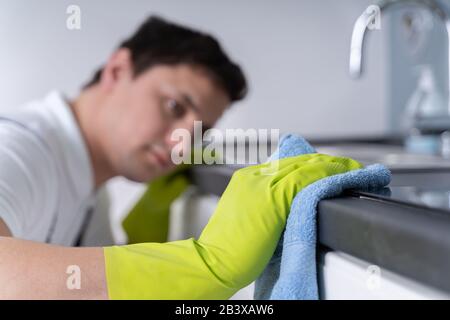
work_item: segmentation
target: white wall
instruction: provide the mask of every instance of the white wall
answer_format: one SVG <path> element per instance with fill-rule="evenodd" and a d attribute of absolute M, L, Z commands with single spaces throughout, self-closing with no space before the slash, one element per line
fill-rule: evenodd
<path fill-rule="evenodd" d="M 371 36 L 368 49 L 370 53 L 366 77 L 358 81 L 349 80 L 347 70 L 350 36 L 353 22 L 371 1 L 351 0 L 309 0 L 269 1 L 253 0 L 249 1 L 167 0 L 161 1 L 137 0 L 131 1 L 109 0 L 41 0 L 37 1 L 19 0 L 0 0 L 0 108 L 13 107 L 30 99 L 42 96 L 51 88 L 58 88 L 71 95 L 75 94 L 80 86 L 107 57 L 120 40 L 127 36 L 150 13 L 157 13 L 169 18 L 210 31 L 218 37 L 231 55 L 244 66 L 250 80 L 251 92 L 247 100 L 237 105 L 220 121 L 220 127 L 267 128 L 280 128 L 282 132 L 293 131 L 309 136 L 346 136 L 356 134 L 368 135 L 382 133 L 387 128 L 388 122 L 385 106 L 385 64 L 383 42 L 384 29 Z M 82 30 L 71 31 L 66 28 L 66 9 L 69 4 L 79 4 L 82 14 Z"/>

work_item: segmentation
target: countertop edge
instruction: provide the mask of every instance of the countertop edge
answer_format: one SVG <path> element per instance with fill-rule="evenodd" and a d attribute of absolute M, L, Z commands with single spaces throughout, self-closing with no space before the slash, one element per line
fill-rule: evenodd
<path fill-rule="evenodd" d="M 320 244 L 336 251 L 341 251 L 420 282 L 450 293 L 450 277 L 447 276 L 450 269 L 450 255 L 444 253 L 450 253 L 450 215 L 438 210 L 406 205 L 364 196 L 354 192 L 349 196 L 344 196 L 320 201 L 318 208 L 318 239 Z M 191 181 L 201 193 L 220 196 L 225 189 L 233 173 L 237 168 L 218 165 L 214 166 L 194 166 L 190 171 L 190 177 Z"/>

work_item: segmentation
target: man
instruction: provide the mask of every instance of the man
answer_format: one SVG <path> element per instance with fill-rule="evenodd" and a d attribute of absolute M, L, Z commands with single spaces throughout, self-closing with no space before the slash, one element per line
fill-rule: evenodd
<path fill-rule="evenodd" d="M 253 280 L 270 256 L 286 220 L 286 192 L 290 194 L 299 188 L 320 178 L 354 168 L 357 164 L 348 162 L 336 168 L 336 159 L 320 158 L 309 160 L 308 166 L 314 165 L 314 174 L 294 181 L 281 193 L 283 200 L 270 202 L 262 209 L 256 210 L 250 203 L 248 211 L 258 215 L 255 219 L 266 219 L 262 213 L 276 218 L 273 223 L 262 223 L 262 233 L 247 222 L 241 231 L 230 225 L 240 242 L 251 233 L 244 228 L 253 228 L 259 235 L 251 241 L 262 244 L 239 273 L 233 261 L 243 259 L 234 256 L 234 248 L 225 250 L 220 246 L 228 241 L 219 235 L 229 236 L 226 226 L 239 209 L 216 215 L 225 217 L 219 229 L 211 224 L 203 242 L 191 239 L 185 242 L 104 248 L 69 248 L 77 242 L 87 213 L 93 204 L 95 190 L 112 177 L 123 176 L 134 181 L 147 182 L 174 169 L 169 153 L 175 142 L 170 139 L 173 130 L 183 128 L 192 132 L 194 121 L 202 121 L 205 127 L 213 126 L 230 104 L 244 97 L 247 84 L 241 69 L 228 58 L 216 40 L 208 35 L 151 16 L 131 38 L 122 43 L 74 101 L 68 101 L 59 92 L 52 92 L 44 100 L 31 103 L 15 113 L 2 115 L 0 119 L 0 258 L 0 298 L 153 298 L 228 297 L 241 287 Z M 83 278 L 81 289 L 72 290 L 67 287 L 67 267 L 74 265 L 79 269 Z M 221 201 L 223 211 L 235 203 L 241 203 L 242 192 L 234 193 L 230 189 L 228 199 Z M 299 171 L 299 164 L 284 162 L 284 174 Z M 244 176 L 236 185 L 250 187 L 250 180 Z M 263 178 L 264 186 L 274 186 L 272 178 Z M 192 281 L 191 287 L 179 287 L 182 281 Z"/>
<path fill-rule="evenodd" d="M 171 170 L 170 151 L 175 142 L 170 139 L 172 131 L 177 128 L 191 129 L 194 120 L 200 120 L 207 126 L 212 126 L 231 102 L 242 98 L 246 90 L 246 83 L 241 69 L 229 60 L 215 40 L 209 36 L 167 23 L 157 18 L 150 18 L 130 39 L 126 40 L 110 58 L 103 68 L 99 70 L 74 101 L 68 102 L 59 92 L 52 92 L 42 101 L 35 102 L 27 106 L 18 114 L 4 115 L 0 123 L 2 172 L 0 177 L 6 184 L 0 192 L 0 216 L 3 230 L 7 227 L 14 236 L 34 240 L 67 245 L 73 245 L 86 212 L 92 204 L 93 191 L 110 178 L 121 175 L 134 181 L 146 182 Z M 14 177 L 14 183 L 8 180 L 6 174 Z M 16 198 L 4 198 L 10 193 Z"/>

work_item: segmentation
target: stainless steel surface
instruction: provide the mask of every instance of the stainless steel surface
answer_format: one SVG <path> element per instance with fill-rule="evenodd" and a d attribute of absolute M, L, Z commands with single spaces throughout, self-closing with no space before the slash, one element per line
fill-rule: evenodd
<path fill-rule="evenodd" d="M 374 190 L 362 193 L 372 196 L 379 197 L 382 199 L 386 199 L 396 201 L 407 204 L 412 204 L 430 208 L 440 209 L 444 211 L 448 214 L 450 214 L 450 183 L 448 183 L 448 187 L 443 187 L 435 188 L 437 187 L 409 186 L 403 186 L 389 187 L 388 192 L 383 192 L 383 190 Z"/>
<path fill-rule="evenodd" d="M 391 169 L 450 169 L 450 160 L 438 156 L 423 154 L 415 154 L 406 152 L 403 147 L 398 146 L 375 144 L 351 144 L 347 145 L 327 146 L 317 147 L 317 152 L 340 156 L 344 156 L 353 158 L 365 164 L 380 163 L 384 164 Z"/>

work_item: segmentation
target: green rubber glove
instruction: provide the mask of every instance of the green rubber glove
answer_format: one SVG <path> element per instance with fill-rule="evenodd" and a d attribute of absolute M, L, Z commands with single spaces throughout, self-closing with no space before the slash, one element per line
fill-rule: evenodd
<path fill-rule="evenodd" d="M 125 232 L 126 232 L 129 244 L 145 242 L 163 242 L 167 241 L 168 233 L 170 210 L 171 205 L 186 189 L 189 185 L 189 180 L 186 173 L 189 166 L 179 166 L 170 174 L 160 177 L 149 183 L 146 191 L 127 216 L 122 223 Z"/>
<path fill-rule="evenodd" d="M 176 167 L 173 171 L 152 181 L 147 185 L 147 189 L 125 218 L 122 223 L 123 228 L 127 236 L 128 244 L 147 242 L 166 242 L 168 235 L 170 212 L 171 205 L 188 187 L 190 183 L 188 175 L 188 171 L 192 166 L 184 163 Z M 202 161 L 208 161 L 210 163 L 220 159 L 220 155 L 205 153 L 203 149 L 197 150 L 203 154 Z M 195 151 L 191 151 L 191 163 L 193 163 Z"/>
<path fill-rule="evenodd" d="M 227 299 L 240 289 L 251 283 L 259 276 L 272 256 L 287 220 L 293 198 L 303 188 L 312 183 L 325 177 L 361 168 L 361 164 L 351 159 L 320 154 L 309 154 L 277 160 L 273 162 L 249 167 L 236 171 L 220 200 L 214 213 L 198 240 L 192 238 L 185 240 L 163 243 L 146 243 L 122 246 L 104 247 L 106 275 L 109 297 L 113 299 Z M 278 169 L 270 174 L 270 169 L 275 164 Z"/>

